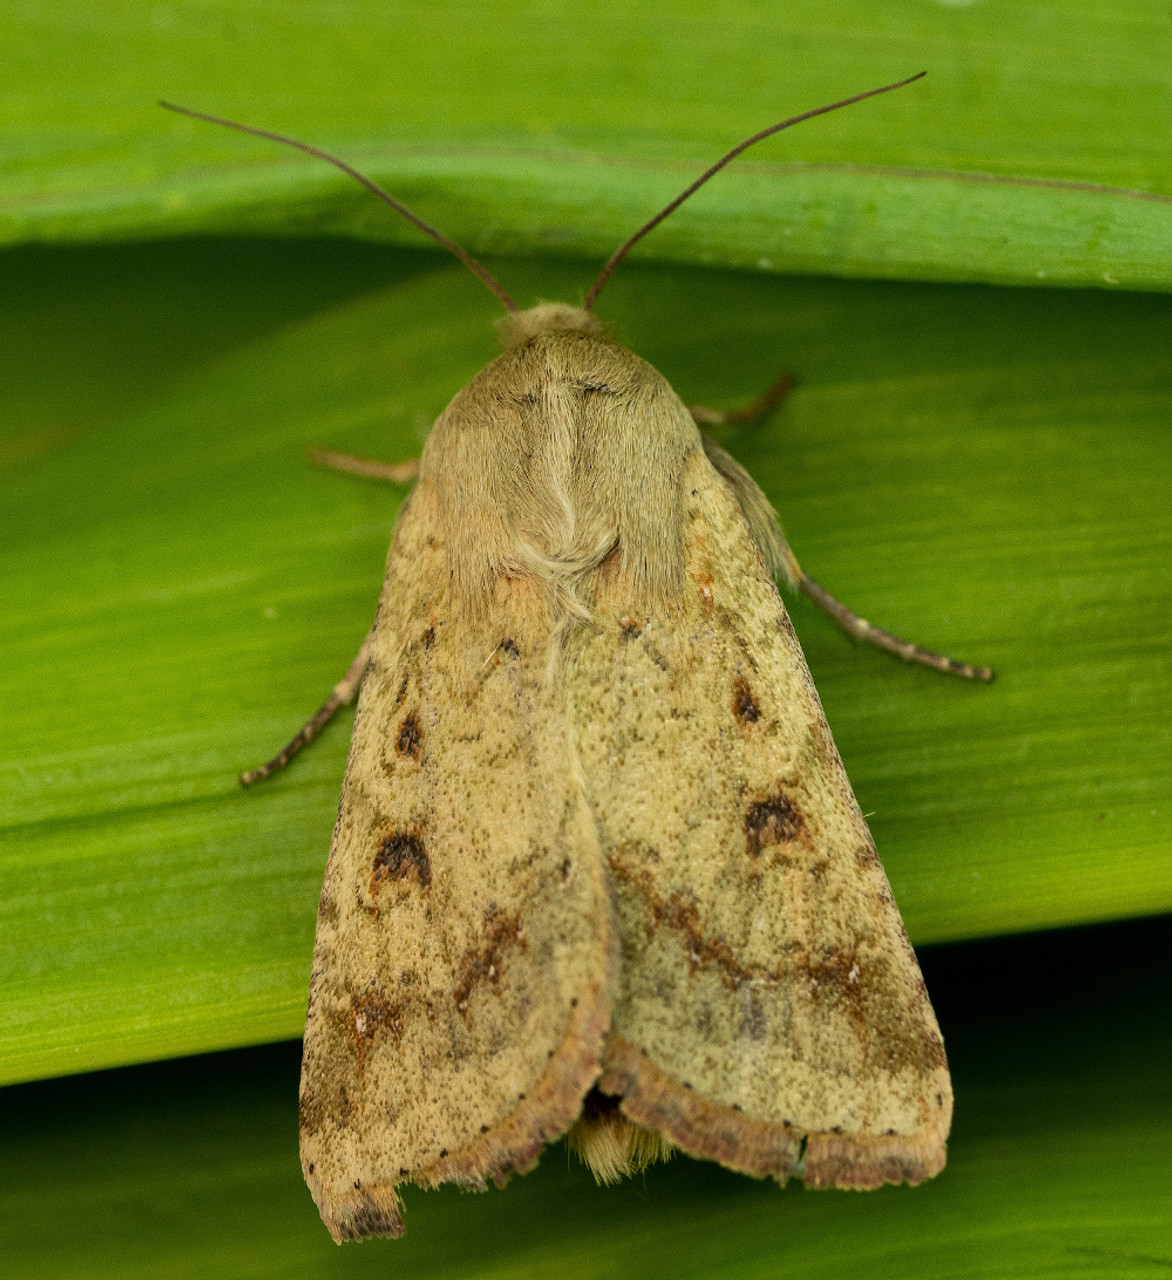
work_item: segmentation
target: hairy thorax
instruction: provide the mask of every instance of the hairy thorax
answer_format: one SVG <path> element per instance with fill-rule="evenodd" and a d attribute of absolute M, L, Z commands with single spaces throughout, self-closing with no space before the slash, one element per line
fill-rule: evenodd
<path fill-rule="evenodd" d="M 584 311 L 558 303 L 508 316 L 501 338 L 507 349 L 457 395 L 438 420 L 422 456 L 421 481 L 435 483 L 454 590 L 461 606 L 476 616 L 488 606 L 498 581 L 529 576 L 542 586 L 555 617 L 582 611 L 586 578 L 608 557 L 614 558 L 633 605 L 667 600 L 681 591 L 685 459 L 702 445 L 691 417 L 666 380 L 648 364 L 600 333 L 596 318 Z"/>

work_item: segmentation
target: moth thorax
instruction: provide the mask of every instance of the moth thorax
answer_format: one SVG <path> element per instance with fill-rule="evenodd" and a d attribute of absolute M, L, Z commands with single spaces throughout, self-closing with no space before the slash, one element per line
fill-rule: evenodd
<path fill-rule="evenodd" d="M 497 335 L 503 349 L 507 351 L 523 345 L 542 333 L 558 331 L 575 331 L 591 335 L 601 333 L 601 324 L 593 313 L 581 308 L 561 303 L 542 303 L 528 310 L 511 312 L 496 321 Z"/>

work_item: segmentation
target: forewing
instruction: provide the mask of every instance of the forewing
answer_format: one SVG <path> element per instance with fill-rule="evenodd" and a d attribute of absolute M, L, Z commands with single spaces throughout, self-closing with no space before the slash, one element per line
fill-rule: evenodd
<path fill-rule="evenodd" d="M 784 606 L 730 488 L 697 449 L 687 466 L 686 591 L 676 608 L 626 615 L 621 566 L 610 562 L 599 571 L 595 604 L 599 626 L 578 635 L 567 668 L 579 753 L 613 880 L 620 922 L 622 977 L 600 1090 L 620 1097 L 623 1113 L 689 1152 L 756 1175 L 804 1174 L 807 1185 L 865 1187 L 932 1176 L 942 1165 L 951 1112 L 951 1090 L 940 1033 L 892 894 L 845 773 Z"/>
<path fill-rule="evenodd" d="M 428 1187 L 446 1180 L 477 1188 L 533 1166 L 543 1145 L 570 1126 L 598 1072 L 614 974 L 616 947 L 600 847 L 578 774 L 571 768 L 563 690 L 547 679 L 550 625 L 542 599 L 520 582 L 502 583 L 491 618 L 471 619 L 453 601 L 433 486 L 425 477 L 403 510 L 389 559 L 320 906 L 305 1040 L 301 1093 L 301 1146 L 304 1174 L 335 1239 L 403 1231 L 395 1185 L 407 1179 Z"/>

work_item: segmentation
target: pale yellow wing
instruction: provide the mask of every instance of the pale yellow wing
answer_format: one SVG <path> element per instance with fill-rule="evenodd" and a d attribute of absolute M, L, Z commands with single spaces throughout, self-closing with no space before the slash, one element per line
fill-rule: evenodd
<path fill-rule="evenodd" d="M 424 477 L 402 513 L 388 564 L 321 901 L 305 1040 L 301 1094 L 302 1167 L 324 1220 L 336 1239 L 402 1232 L 396 1184 L 409 1180 L 428 1187 L 447 1180 L 477 1188 L 533 1166 L 544 1144 L 568 1129 L 598 1072 L 615 971 L 616 946 L 603 860 L 579 774 L 572 768 L 562 690 L 547 680 L 550 625 L 543 600 L 521 582 L 502 583 L 494 622 L 470 620 L 454 603 L 432 481 Z"/>
<path fill-rule="evenodd" d="M 929 1177 L 942 1167 L 953 1098 L 940 1033 L 888 883 L 844 771 L 784 606 L 731 489 L 697 448 L 686 463 L 686 589 L 677 606 L 636 617 L 623 614 L 626 589 L 613 563 L 599 569 L 595 599 L 598 627 L 577 632 L 565 667 L 579 754 L 613 880 L 620 922 L 623 974 L 599 1090 L 620 1097 L 624 1115 L 689 1152 L 759 1176 L 803 1175 L 808 1186 L 864 1187 Z"/>

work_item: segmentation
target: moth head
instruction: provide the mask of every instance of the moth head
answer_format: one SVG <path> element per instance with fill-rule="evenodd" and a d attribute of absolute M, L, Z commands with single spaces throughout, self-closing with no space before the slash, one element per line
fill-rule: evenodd
<path fill-rule="evenodd" d="M 338 157 L 290 137 L 161 101 L 158 105 L 180 114 L 278 142 L 330 163 L 352 177 L 463 262 L 488 287 L 509 313 L 498 325 L 498 332 L 505 350 L 524 344 L 540 333 L 555 330 L 575 330 L 592 334 L 600 331 L 589 313 L 620 261 L 645 236 L 726 165 L 755 143 L 805 120 L 902 87 L 922 78 L 927 72 L 922 73 L 795 115 L 756 133 L 735 146 L 623 243 L 611 256 L 587 292 L 581 308 L 560 304 L 541 304 L 523 312 L 496 279 L 464 249 L 424 221 L 377 184 Z"/>
<path fill-rule="evenodd" d="M 508 351 L 526 344 L 539 334 L 555 331 L 568 331 L 596 335 L 602 331 L 602 324 L 590 310 L 562 303 L 541 303 L 529 309 L 508 312 L 494 323 L 503 350 Z"/>

